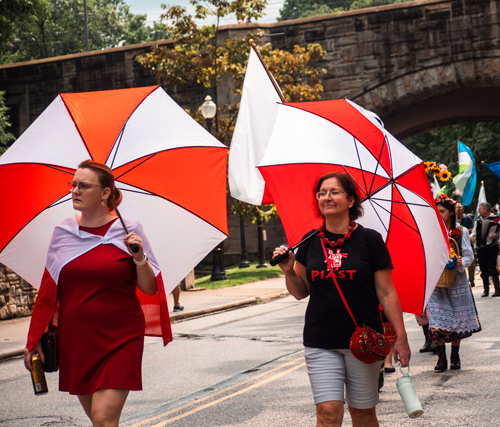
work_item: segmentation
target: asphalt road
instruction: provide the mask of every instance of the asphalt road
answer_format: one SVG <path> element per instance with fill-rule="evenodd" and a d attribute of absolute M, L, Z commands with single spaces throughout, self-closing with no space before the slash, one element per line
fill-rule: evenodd
<path fill-rule="evenodd" d="M 287 297 L 272 302 L 185 321 L 173 325 L 174 341 L 164 349 L 158 339 L 147 339 L 143 362 L 143 392 L 131 392 L 124 409 L 121 422 L 122 427 L 156 426 L 189 427 L 242 426 L 290 427 L 315 425 L 315 410 L 304 364 L 301 334 L 306 302 Z M 411 375 L 424 410 L 422 418 L 410 420 L 407 416 L 395 385 L 399 372 L 387 375 L 377 410 L 381 426 L 430 426 L 463 427 L 500 426 L 500 356 L 500 331 L 496 325 L 500 308 L 500 298 L 480 298 L 479 288 L 475 293 L 483 331 L 464 341 L 461 350 L 463 370 L 437 373 L 433 370 L 437 356 L 417 353 L 423 341 L 422 332 L 411 315 L 404 315 L 412 349 Z M 75 396 L 57 392 L 57 374 L 48 374 L 50 392 L 44 396 L 34 397 L 28 372 L 24 368 L 21 358 L 0 362 L 0 426 L 18 427 L 57 426 L 90 426 Z M 351 425 L 347 411 L 343 425 Z"/>

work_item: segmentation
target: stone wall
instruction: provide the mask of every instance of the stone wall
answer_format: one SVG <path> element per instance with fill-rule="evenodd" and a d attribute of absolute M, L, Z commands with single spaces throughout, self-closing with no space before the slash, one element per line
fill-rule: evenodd
<path fill-rule="evenodd" d="M 33 306 L 37 295 L 37 290 L 11 270 L 0 263 L 0 320 L 4 320 L 10 318 L 30 316 L 32 313 Z"/>
<path fill-rule="evenodd" d="M 500 18 L 499 0 L 421 0 L 321 16 L 266 24 L 230 25 L 219 28 L 218 37 L 219 43 L 226 38 L 245 35 L 259 29 L 266 31 L 262 42 L 272 42 L 274 47 L 292 51 L 294 45 L 305 46 L 312 42 L 321 44 L 327 53 L 326 59 L 317 64 L 318 68 L 327 69 L 322 78 L 324 90 L 322 99 L 348 98 L 380 115 L 387 127 L 396 137 L 405 138 L 422 131 L 446 124 L 475 120 L 500 120 L 500 110 L 496 107 L 500 92 L 500 36 L 498 25 Z M 0 66 L 0 90 L 6 90 L 6 101 L 13 115 L 14 133 L 19 134 L 37 117 L 60 92 L 77 92 L 135 87 L 157 84 L 155 78 L 135 60 L 136 56 L 149 52 L 155 42 L 27 62 Z M 199 107 L 207 94 L 213 95 L 213 91 L 196 84 L 165 88 L 176 102 L 186 108 L 195 109 Z M 220 104 L 227 100 L 235 101 L 226 81 L 218 90 L 218 99 Z M 167 40 L 158 43 L 169 46 L 172 42 Z"/>

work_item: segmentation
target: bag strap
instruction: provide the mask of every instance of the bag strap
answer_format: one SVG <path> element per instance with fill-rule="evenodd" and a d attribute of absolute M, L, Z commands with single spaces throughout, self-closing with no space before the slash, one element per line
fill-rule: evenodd
<path fill-rule="evenodd" d="M 342 292 L 334 274 L 333 269 L 324 244 L 323 239 L 320 238 L 321 243 L 325 257 L 328 268 L 330 272 L 331 277 L 334 282 L 343 302 L 356 327 L 358 326 L 356 321 L 350 308 L 348 305 L 346 300 Z"/>

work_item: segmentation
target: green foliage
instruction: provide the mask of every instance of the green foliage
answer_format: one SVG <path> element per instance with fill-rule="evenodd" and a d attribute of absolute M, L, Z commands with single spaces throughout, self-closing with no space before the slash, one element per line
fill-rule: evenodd
<path fill-rule="evenodd" d="M 251 283 L 271 278 L 279 277 L 283 274 L 281 270 L 278 266 L 273 267 L 269 266 L 266 268 L 256 268 L 257 263 L 251 263 L 251 266 L 243 269 L 239 269 L 238 266 L 233 266 L 225 268 L 227 280 L 225 280 L 210 282 L 210 275 L 199 278 L 195 280 L 195 287 L 204 287 L 208 289 L 215 289 Z"/>
<path fill-rule="evenodd" d="M 8 120 L 8 114 L 7 116 L 8 107 L 5 106 L 4 101 L 4 96 L 5 92 L 0 90 L 0 155 L 4 153 L 10 144 L 16 138 L 11 133 L 6 130 L 12 124 Z"/>
<path fill-rule="evenodd" d="M 279 216 L 276 208 L 274 205 L 262 206 L 251 205 L 236 199 L 232 199 L 231 210 L 233 214 L 241 214 L 244 220 L 250 220 L 255 224 L 260 217 L 261 222 L 266 222 L 273 218 L 278 218 Z"/>
<path fill-rule="evenodd" d="M 280 11 L 279 21 L 302 18 L 321 15 L 346 10 L 348 10 L 352 0 L 285 0 L 283 7 Z"/>
<path fill-rule="evenodd" d="M 43 0 L 0 0 L 0 43 L 4 44 L 12 37 L 19 25 L 21 25 L 27 21 L 31 21 L 33 19 L 39 5 L 43 3 Z"/>
<path fill-rule="evenodd" d="M 428 132 L 410 140 L 405 143 L 407 147 L 424 161 L 431 160 L 437 163 L 445 163 L 454 177 L 458 172 L 458 144 L 459 140 L 468 146 L 474 155 L 477 173 L 477 184 L 476 193 L 470 206 L 465 208 L 467 213 L 475 210 L 481 181 L 484 182 L 487 201 L 493 205 L 500 202 L 500 179 L 480 162 L 492 163 L 500 160 L 500 123 L 489 123 L 483 122 L 474 124 L 463 124 L 451 126 Z"/>
<path fill-rule="evenodd" d="M 349 10 L 353 10 L 389 4 L 393 4 L 410 1 L 412 0 L 325 0 L 285 0 L 283 7 L 280 11 L 279 21 L 317 16 Z"/>
<path fill-rule="evenodd" d="M 84 9 L 82 0 L 36 0 L 31 8 L 27 10 L 25 18 L 16 22 L 14 27 L 2 43 L 0 49 L 0 63 L 5 63 L 30 60 L 82 52 L 85 51 Z M 168 37 L 165 25 L 157 24 L 152 28 L 145 26 L 146 15 L 135 15 L 130 12 L 130 7 L 122 0 L 87 0 L 88 29 L 90 50 L 97 50 L 129 44 L 133 44 Z"/>

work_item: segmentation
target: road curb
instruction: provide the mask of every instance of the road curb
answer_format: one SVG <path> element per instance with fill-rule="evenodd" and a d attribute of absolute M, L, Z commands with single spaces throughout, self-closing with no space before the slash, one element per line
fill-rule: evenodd
<path fill-rule="evenodd" d="M 211 314 L 218 312 L 223 311 L 230 309 L 237 308 L 249 305 L 253 305 L 278 299 L 289 295 L 288 290 L 278 292 L 274 293 L 265 295 L 261 297 L 250 297 L 243 300 L 237 301 L 232 303 L 228 303 L 217 306 L 212 307 L 205 309 L 177 313 L 170 315 L 171 324 L 179 320 L 183 320 L 194 317 Z"/>
<path fill-rule="evenodd" d="M 218 312 L 256 304 L 263 303 L 288 296 L 289 292 L 286 290 L 273 293 L 258 297 L 250 297 L 242 300 L 216 306 L 205 309 L 176 313 L 170 315 L 171 324 L 177 321 L 200 316 L 212 314 Z M 0 352 L 0 360 L 21 356 L 24 354 L 24 347 L 21 348 Z"/>
<path fill-rule="evenodd" d="M 16 357 L 21 356 L 24 354 L 24 347 L 22 348 L 20 348 L 2 352 L 0 352 L 0 360 Z"/>

